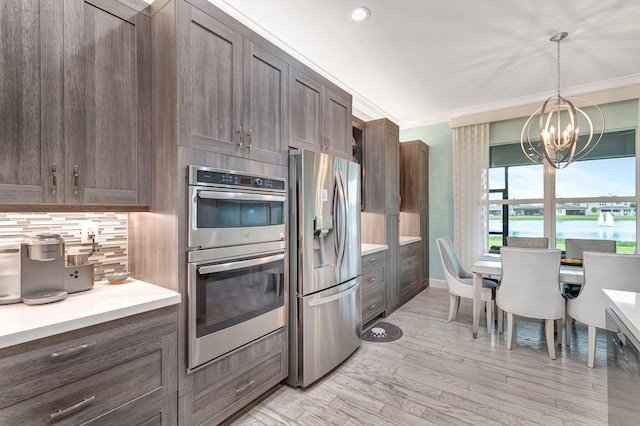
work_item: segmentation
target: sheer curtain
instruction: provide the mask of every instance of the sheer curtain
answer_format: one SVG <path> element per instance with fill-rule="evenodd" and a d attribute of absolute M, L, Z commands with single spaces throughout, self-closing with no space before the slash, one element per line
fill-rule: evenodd
<path fill-rule="evenodd" d="M 488 177 L 489 155 L 489 123 L 453 128 L 453 198 L 454 220 L 454 243 L 459 253 L 461 262 L 465 269 L 470 271 L 474 261 L 487 251 L 488 241 Z"/>

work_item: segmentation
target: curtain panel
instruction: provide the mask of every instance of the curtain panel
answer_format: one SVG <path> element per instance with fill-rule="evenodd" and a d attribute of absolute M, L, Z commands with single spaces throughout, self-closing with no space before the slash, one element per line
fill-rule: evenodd
<path fill-rule="evenodd" d="M 487 251 L 488 243 L 488 227 L 489 223 L 488 210 L 489 191 L 488 186 L 489 144 L 489 122 L 477 125 L 473 125 L 454 128 L 452 144 L 453 152 L 453 196 L 454 236 L 453 240 L 464 268 L 470 271 L 474 261 Z"/>

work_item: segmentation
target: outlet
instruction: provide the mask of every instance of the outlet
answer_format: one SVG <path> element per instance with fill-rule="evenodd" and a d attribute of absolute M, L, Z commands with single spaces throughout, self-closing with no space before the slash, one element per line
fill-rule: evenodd
<path fill-rule="evenodd" d="M 98 223 L 90 221 L 84 221 L 81 226 L 81 244 L 87 243 L 91 243 L 95 240 L 96 242 L 99 234 Z"/>

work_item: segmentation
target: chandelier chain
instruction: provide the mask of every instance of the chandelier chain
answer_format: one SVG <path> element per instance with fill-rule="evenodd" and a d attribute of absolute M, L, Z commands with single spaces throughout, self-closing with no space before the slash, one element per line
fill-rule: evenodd
<path fill-rule="evenodd" d="M 562 40 L 558 40 L 557 43 L 557 95 L 559 99 L 560 97 L 560 41 Z"/>

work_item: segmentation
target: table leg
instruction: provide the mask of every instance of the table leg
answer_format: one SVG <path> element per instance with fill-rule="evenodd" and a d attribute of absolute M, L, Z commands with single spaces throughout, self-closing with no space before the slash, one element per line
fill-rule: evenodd
<path fill-rule="evenodd" d="M 473 278 L 473 334 L 473 338 L 477 339 L 479 324 L 481 305 L 482 274 L 473 273 Z"/>

